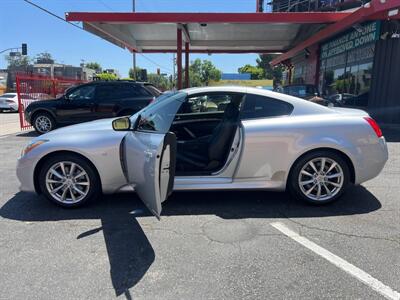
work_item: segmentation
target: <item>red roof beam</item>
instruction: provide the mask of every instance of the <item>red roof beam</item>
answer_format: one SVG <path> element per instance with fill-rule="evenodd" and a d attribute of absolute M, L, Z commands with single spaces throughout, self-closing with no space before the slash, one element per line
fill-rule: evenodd
<path fill-rule="evenodd" d="M 126 13 L 74 12 L 70 12 L 66 14 L 66 21 L 98 22 L 119 23 L 138 23 L 142 24 L 151 23 L 235 23 L 291 23 L 306 24 L 333 23 L 337 22 L 350 15 L 348 12 L 300 12 L 293 13 L 289 12 L 282 13 L 278 12 L 274 13 Z"/>
<path fill-rule="evenodd" d="M 191 49 L 190 48 L 189 53 L 210 54 L 244 54 L 248 53 L 265 54 L 279 54 L 282 52 L 280 51 L 275 50 L 271 50 L 265 49 L 265 50 L 243 49 L 236 50 L 234 49 L 226 49 L 228 50 L 220 49 L 213 50 L 199 49 Z M 178 51 L 175 49 L 142 49 L 141 53 L 175 53 Z"/>

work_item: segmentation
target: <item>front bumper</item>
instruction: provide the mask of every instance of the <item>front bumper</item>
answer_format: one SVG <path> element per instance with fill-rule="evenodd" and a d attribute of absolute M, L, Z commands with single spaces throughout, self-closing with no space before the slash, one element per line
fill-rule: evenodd
<path fill-rule="evenodd" d="M 18 179 L 20 182 L 20 187 L 19 187 L 21 191 L 30 192 L 35 192 L 34 179 L 34 168 L 35 164 L 32 159 L 27 158 L 29 157 L 22 156 L 24 157 L 19 158 L 17 162 L 16 174 Z"/>

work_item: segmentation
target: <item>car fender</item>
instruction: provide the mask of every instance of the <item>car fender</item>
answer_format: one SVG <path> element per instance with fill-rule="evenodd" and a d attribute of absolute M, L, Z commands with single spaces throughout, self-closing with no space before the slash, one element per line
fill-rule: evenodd
<path fill-rule="evenodd" d="M 57 116 L 55 114 L 53 110 L 45 107 L 39 107 L 35 109 L 30 113 L 30 117 L 29 122 L 32 122 L 32 115 L 33 117 L 36 113 L 41 112 L 45 112 L 50 114 L 54 119 L 55 120 L 57 120 Z"/>
<path fill-rule="evenodd" d="M 102 191 L 105 193 L 111 193 L 116 191 L 122 186 L 127 184 L 121 166 L 119 149 L 122 139 L 126 133 L 124 132 L 116 132 L 111 135 L 104 134 L 101 130 L 97 132 L 93 131 L 88 134 L 72 136 L 68 136 L 67 144 L 61 133 L 60 138 L 51 139 L 48 143 L 45 143 L 34 149 L 22 158 L 26 161 L 31 160 L 31 165 L 36 166 L 41 159 L 52 153 L 63 152 L 70 152 L 79 154 L 89 160 L 95 167 L 100 177 L 102 185 Z M 85 143 L 81 142 L 85 139 Z M 32 169 L 32 177 L 34 173 Z"/>
<path fill-rule="evenodd" d="M 349 159 L 352 164 L 353 165 L 348 167 L 353 168 L 357 162 L 357 152 L 352 144 L 348 140 L 341 138 L 332 136 L 328 137 L 321 135 L 317 136 L 315 135 L 311 135 L 297 142 L 297 146 L 296 146 L 299 150 L 292 158 L 289 163 L 289 170 L 286 174 L 285 182 L 287 182 L 290 172 L 294 165 L 297 160 L 301 157 L 307 153 L 323 149 L 331 149 L 339 152 L 345 155 Z"/>

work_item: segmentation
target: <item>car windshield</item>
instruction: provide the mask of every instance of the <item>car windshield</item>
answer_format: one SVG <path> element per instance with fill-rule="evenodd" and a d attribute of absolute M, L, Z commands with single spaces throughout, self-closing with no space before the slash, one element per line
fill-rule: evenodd
<path fill-rule="evenodd" d="M 138 112 L 131 117 L 133 122 L 138 118 L 140 118 L 137 128 L 138 131 L 150 131 L 158 133 L 166 133 L 169 129 L 174 118 L 179 108 L 186 98 L 187 94 L 183 92 L 176 92 L 172 93 L 164 94 L 159 97 L 153 102 L 149 105 Z"/>

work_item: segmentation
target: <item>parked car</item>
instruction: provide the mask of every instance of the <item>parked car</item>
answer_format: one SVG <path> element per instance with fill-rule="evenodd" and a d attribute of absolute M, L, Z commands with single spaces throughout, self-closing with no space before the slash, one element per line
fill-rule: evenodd
<path fill-rule="evenodd" d="M 150 84 L 130 81 L 96 81 L 73 87 L 67 90 L 65 94 L 56 99 L 32 102 L 25 110 L 25 118 L 35 129 L 38 133 L 42 134 L 50 131 L 60 126 L 74 124 L 104 118 L 114 117 L 118 116 L 131 115 L 146 106 L 162 93 Z"/>
<path fill-rule="evenodd" d="M 2 95 L 0 95 L 0 111 L 4 111 L 17 112 L 18 110 L 18 97 L 17 93 L 6 93 Z M 36 99 L 31 95 L 29 94 L 21 94 L 21 100 L 22 104 L 27 106 L 30 103 Z"/>
<path fill-rule="evenodd" d="M 318 89 L 315 85 L 309 84 L 290 84 L 292 85 L 287 85 L 283 87 L 283 93 L 289 95 L 297 97 L 308 100 L 316 96 L 320 96 Z"/>
<path fill-rule="evenodd" d="M 338 93 L 336 94 L 335 94 L 327 96 L 327 99 L 331 100 L 333 102 L 337 103 L 337 107 L 338 105 L 339 107 L 340 103 L 347 101 L 347 100 L 352 98 L 356 96 L 357 95 L 346 93 Z"/>
<path fill-rule="evenodd" d="M 0 111 L 18 111 L 18 100 L 17 93 L 6 93 L 2 95 L 0 95 Z"/>
<path fill-rule="evenodd" d="M 334 106 L 334 102 L 331 101 L 322 97 L 319 92 L 317 86 L 310 84 L 293 84 L 291 85 L 287 85 L 283 87 L 283 91 L 282 92 L 288 95 L 294 96 L 325 106 Z"/>
<path fill-rule="evenodd" d="M 369 92 L 364 92 L 364 93 L 357 95 L 344 93 L 342 94 L 335 94 L 328 97 L 330 101 L 334 102 L 335 106 L 344 107 L 351 107 L 360 108 L 367 107 L 368 104 Z"/>
<path fill-rule="evenodd" d="M 314 204 L 325 204 L 338 199 L 351 184 L 359 184 L 378 175 L 388 159 L 388 152 L 385 140 L 377 124 L 364 111 L 342 108 L 330 108 L 297 98 L 261 89 L 241 87 L 202 87 L 183 90 L 167 94 L 130 117 L 99 120 L 55 130 L 32 140 L 23 151 L 22 157 L 18 160 L 17 173 L 23 191 L 35 191 L 46 196 L 51 201 L 65 207 L 79 206 L 98 197 L 101 192 L 107 194 L 122 191 L 135 191 L 155 216 L 160 217 L 163 202 L 173 190 L 209 190 L 258 189 L 282 191 L 289 190 L 296 197 Z M 217 106 L 217 110 L 208 110 L 209 99 Z"/>

